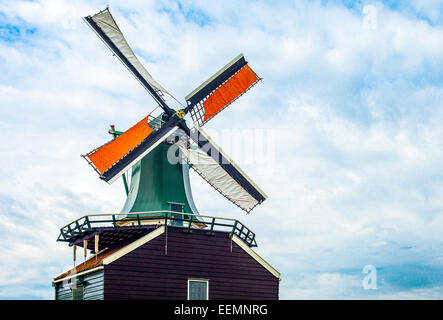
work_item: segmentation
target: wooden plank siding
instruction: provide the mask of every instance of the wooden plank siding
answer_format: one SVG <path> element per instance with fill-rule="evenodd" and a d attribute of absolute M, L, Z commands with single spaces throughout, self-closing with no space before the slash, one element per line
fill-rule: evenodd
<path fill-rule="evenodd" d="M 84 294 L 84 300 L 103 300 L 104 298 L 104 277 L 103 279 L 104 274 L 103 270 L 88 274 L 84 276 L 84 279 L 87 283 L 85 287 Z"/>
<path fill-rule="evenodd" d="M 104 300 L 104 280 L 103 278 L 104 274 L 103 270 L 99 270 L 101 271 L 92 272 L 79 277 L 80 280 L 85 283 L 84 288 L 84 300 Z M 59 282 L 55 284 L 55 300 L 72 300 L 72 290 L 68 285 L 64 286 L 63 282 Z"/>
<path fill-rule="evenodd" d="M 58 284 L 56 285 L 55 286 L 55 300 L 72 300 L 72 291 L 70 288 L 66 287 L 65 288 L 62 284 Z"/>
<path fill-rule="evenodd" d="M 183 232 L 183 228 L 167 227 L 167 233 L 162 234 L 109 264 L 104 267 L 104 299 L 187 299 L 187 280 L 192 278 L 209 280 L 209 300 L 228 299 L 254 299 L 273 300 L 278 299 L 279 279 L 272 274 L 229 238 L 229 232 L 214 232 L 214 236 L 208 236 L 207 231 L 193 229 L 191 233 Z M 167 254 L 165 254 L 165 246 L 167 238 Z"/>

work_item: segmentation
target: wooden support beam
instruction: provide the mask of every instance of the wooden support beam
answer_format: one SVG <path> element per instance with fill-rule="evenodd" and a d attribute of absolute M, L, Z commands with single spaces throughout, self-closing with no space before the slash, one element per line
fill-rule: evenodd
<path fill-rule="evenodd" d="M 75 245 L 73 245 L 73 262 L 75 267 L 76 258 L 76 254 L 77 246 Z"/>
<path fill-rule="evenodd" d="M 88 240 L 84 240 L 83 242 L 84 252 L 84 262 L 86 261 L 87 253 Z"/>

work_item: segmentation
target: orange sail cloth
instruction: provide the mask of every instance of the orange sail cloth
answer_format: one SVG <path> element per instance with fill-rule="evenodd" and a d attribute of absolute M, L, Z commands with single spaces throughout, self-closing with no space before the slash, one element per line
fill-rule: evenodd
<path fill-rule="evenodd" d="M 148 126 L 148 116 L 147 116 L 118 137 L 91 153 L 87 155 L 88 159 L 92 162 L 98 171 L 102 174 L 118 161 L 122 158 L 138 145 L 151 134 L 153 130 Z"/>
<path fill-rule="evenodd" d="M 204 121 L 206 121 L 212 117 L 238 97 L 244 92 L 259 79 L 257 76 L 248 65 L 246 65 L 242 68 L 233 76 L 222 85 L 213 92 L 203 103 L 204 108 L 205 112 Z"/>

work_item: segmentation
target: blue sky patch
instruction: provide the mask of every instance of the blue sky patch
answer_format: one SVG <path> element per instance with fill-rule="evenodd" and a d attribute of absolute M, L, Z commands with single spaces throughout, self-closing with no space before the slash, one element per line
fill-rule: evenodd
<path fill-rule="evenodd" d="M 34 35 L 37 31 L 37 27 L 29 27 L 22 19 L 18 19 L 19 24 L 9 22 L 5 15 L 0 13 L 0 21 L 3 21 L 3 23 L 0 22 L 0 39 L 6 42 L 12 43 L 12 42 L 25 40 L 27 36 Z"/>
<path fill-rule="evenodd" d="M 201 27 L 203 27 L 211 23 L 212 19 L 202 10 L 195 8 L 186 6 L 179 2 L 176 2 L 178 10 L 174 10 L 168 7 L 163 6 L 159 11 L 166 13 L 174 23 L 178 23 L 178 19 L 181 15 L 185 20 L 185 21 L 193 23 Z"/>

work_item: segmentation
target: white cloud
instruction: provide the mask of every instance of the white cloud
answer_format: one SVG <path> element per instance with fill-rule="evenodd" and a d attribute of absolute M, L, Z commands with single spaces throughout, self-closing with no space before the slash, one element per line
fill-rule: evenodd
<path fill-rule="evenodd" d="M 197 177 L 192 177 L 194 198 L 201 213 L 239 218 L 257 233 L 260 253 L 282 273 L 281 296 L 285 298 L 360 298 L 361 269 L 367 264 L 390 269 L 403 264 L 426 264 L 441 268 L 443 259 L 437 248 L 442 239 L 443 221 L 440 217 L 443 210 L 441 168 L 443 157 L 441 120 L 443 115 L 441 76 L 442 28 L 377 3 L 377 29 L 364 29 L 361 13 L 338 5 L 307 1 L 274 5 L 263 3 L 210 3 L 206 1 L 183 2 L 181 10 L 176 2 L 126 1 L 111 3 L 111 9 L 121 28 L 152 74 L 180 100 L 238 53 L 243 52 L 253 68 L 265 80 L 207 125 L 218 135 L 223 130 L 261 130 L 274 136 L 273 156 L 267 158 L 272 168 L 239 159 L 242 167 L 270 197 L 250 215 L 245 216 Z M 35 33 L 10 42 L 0 38 L 0 120 L 3 130 L 0 170 L 4 181 L 0 186 L 1 214 L 0 239 L 9 245 L 1 254 L 0 286 L 8 287 L 11 297 L 51 298 L 50 279 L 70 263 L 71 251 L 56 241 L 59 227 L 86 213 L 119 211 L 124 201 L 122 185 L 118 182 L 110 187 L 100 181 L 79 156 L 110 138 L 105 131 L 110 123 L 124 130 L 155 107 L 151 99 L 79 18 L 104 8 L 104 2 L 18 1 L 0 5 L 0 11 L 11 23 L 36 29 Z M 371 294 L 375 297 L 439 297 L 439 282 L 425 288 L 399 289 L 383 287 Z M 190 9 L 199 10 L 211 19 L 201 26 L 180 13 Z M 430 1 L 418 9 L 427 12 L 434 4 Z M 224 148 L 229 150 L 229 141 L 216 140 Z M 32 288 L 24 289 L 27 283 L 32 283 Z"/>

